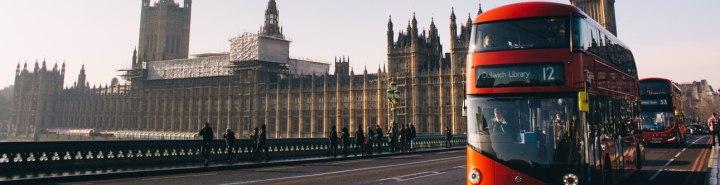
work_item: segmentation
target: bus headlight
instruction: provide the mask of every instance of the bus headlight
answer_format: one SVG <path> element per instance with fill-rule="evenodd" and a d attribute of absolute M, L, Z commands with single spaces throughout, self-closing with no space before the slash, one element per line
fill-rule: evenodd
<path fill-rule="evenodd" d="M 563 181 L 564 185 L 578 185 L 579 183 L 578 177 L 574 174 L 572 173 L 568 173 L 563 176 Z"/>
<path fill-rule="evenodd" d="M 479 184 L 481 180 L 482 176 L 480 172 L 476 169 L 473 168 L 468 175 L 468 177 L 469 181 L 473 184 Z"/>

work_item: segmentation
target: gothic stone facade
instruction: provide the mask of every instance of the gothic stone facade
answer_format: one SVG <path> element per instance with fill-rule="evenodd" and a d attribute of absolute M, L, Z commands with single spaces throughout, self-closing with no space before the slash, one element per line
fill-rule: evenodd
<path fill-rule="evenodd" d="M 247 135 L 256 127 L 263 124 L 268 126 L 270 137 L 281 138 L 308 137 L 326 137 L 331 127 L 347 127 L 352 131 L 377 124 L 386 129 L 393 116 L 388 108 L 387 89 L 391 82 L 396 83 L 401 94 L 401 102 L 397 114 L 397 123 L 414 123 L 420 134 L 441 134 L 447 126 L 455 133 L 464 133 L 466 126 L 462 113 L 464 94 L 464 72 L 471 25 L 470 19 L 458 29 L 454 11 L 451 15 L 450 53 L 443 53 L 439 35 L 434 22 L 430 22 L 430 30 L 419 31 L 415 17 L 405 30 L 395 36 L 392 21 L 388 22 L 388 70 L 378 68 L 372 75 L 366 69 L 358 75 L 349 66 L 349 58 L 343 57 L 335 60 L 335 74 L 291 74 L 283 63 L 260 60 L 244 60 L 224 59 L 234 54 L 204 56 L 208 58 L 144 62 L 135 52 L 132 59 L 132 68 L 127 70 L 124 76 L 130 84 L 119 84 L 115 79 L 110 86 L 90 86 L 85 80 L 84 66 L 76 84 L 63 89 L 64 70 L 47 70 L 44 66 L 31 72 L 17 69 L 14 113 L 9 131 L 16 135 L 33 135 L 47 128 L 91 128 L 99 130 L 145 130 L 169 132 L 196 132 L 204 122 L 210 122 L 219 134 L 226 128 L 235 130 L 242 135 Z M 231 62 L 230 69 L 222 68 L 212 69 L 213 74 L 225 74 L 193 76 L 192 70 L 182 78 L 149 78 L 150 74 L 158 72 L 148 67 L 163 63 L 182 62 L 191 63 L 197 60 Z M 270 0 L 265 16 L 266 22 L 258 35 L 280 39 L 284 38 L 278 22 L 278 13 L 274 0 Z M 229 69 L 229 74 L 216 72 Z"/>
<path fill-rule="evenodd" d="M 720 113 L 720 94 L 712 88 L 706 80 L 701 80 L 688 83 L 684 83 L 678 84 L 683 94 L 682 100 L 683 104 L 683 109 L 686 120 L 689 123 L 703 123 L 714 113 Z"/>

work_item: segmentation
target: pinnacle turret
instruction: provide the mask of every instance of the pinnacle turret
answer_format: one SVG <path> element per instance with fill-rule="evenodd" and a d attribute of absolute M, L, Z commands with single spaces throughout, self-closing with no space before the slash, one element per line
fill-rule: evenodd
<path fill-rule="evenodd" d="M 483 13 L 482 4 L 481 3 L 477 3 L 480 4 L 477 6 L 479 6 L 478 10 L 477 15 L 479 15 Z"/>

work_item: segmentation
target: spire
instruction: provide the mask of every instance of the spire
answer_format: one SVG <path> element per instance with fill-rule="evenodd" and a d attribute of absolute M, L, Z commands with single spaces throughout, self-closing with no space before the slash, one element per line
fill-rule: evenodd
<path fill-rule="evenodd" d="M 64 77 L 65 71 L 65 65 L 66 67 L 64 60 L 61 66 L 61 75 L 63 75 Z"/>
<path fill-rule="evenodd" d="M 417 30 L 417 21 L 416 16 L 414 11 L 413 13 L 413 17 L 411 21 L 412 27 L 413 29 Z"/>
<path fill-rule="evenodd" d="M 451 7 L 451 14 L 450 16 L 451 24 L 455 24 L 454 23 L 456 19 L 456 16 L 454 11 L 454 7 Z"/>
<path fill-rule="evenodd" d="M 265 12 L 265 21 L 264 25 L 261 29 L 261 35 L 269 36 L 273 37 L 282 38 L 284 39 L 284 34 L 283 36 L 282 31 L 279 25 L 279 12 L 275 0 L 269 0 L 268 3 L 267 8 Z"/>
<path fill-rule="evenodd" d="M 431 17 L 431 22 L 430 27 L 431 31 L 432 29 L 436 29 L 436 26 L 434 22 L 434 17 Z"/>
<path fill-rule="evenodd" d="M 85 70 L 84 65 L 82 65 L 80 72 L 80 74 L 78 76 L 78 83 L 77 81 L 78 86 L 84 87 L 88 87 L 87 84 Z"/>
<path fill-rule="evenodd" d="M 471 16 L 468 12 L 468 17 L 467 21 L 466 26 L 468 26 L 472 25 L 472 21 Z"/>
<path fill-rule="evenodd" d="M 133 49 L 132 64 L 133 69 L 137 64 L 137 47 L 135 47 L 134 51 Z"/>
<path fill-rule="evenodd" d="M 28 71 L 27 66 L 27 61 L 26 61 L 23 66 L 23 71 Z"/>
<path fill-rule="evenodd" d="M 479 15 L 483 13 L 482 4 L 480 3 L 478 3 L 478 8 L 479 6 L 477 15 Z"/>
<path fill-rule="evenodd" d="M 394 33 L 393 29 L 392 16 L 390 15 L 389 17 L 387 31 L 387 44 L 388 50 L 392 49 L 392 48 L 394 44 Z"/>
<path fill-rule="evenodd" d="M 457 29 L 456 16 L 454 10 L 454 6 L 452 9 L 451 7 L 450 24 L 450 45 L 451 49 L 455 48 L 457 35 Z"/>
<path fill-rule="evenodd" d="M 41 70 L 46 71 L 47 71 L 46 63 L 45 59 L 43 59 L 42 66 Z"/>
<path fill-rule="evenodd" d="M 389 14 L 388 25 L 388 30 L 392 30 L 393 26 L 392 20 L 392 16 L 390 15 Z"/>
<path fill-rule="evenodd" d="M 19 76 L 20 72 L 21 68 L 20 70 L 20 65 L 18 61 L 16 68 L 16 76 Z"/>
<path fill-rule="evenodd" d="M 37 72 L 39 69 L 39 65 L 37 60 L 36 60 L 34 68 L 34 72 Z"/>
<path fill-rule="evenodd" d="M 51 71 L 57 72 L 58 68 L 58 66 L 56 62 L 53 67 L 53 70 Z"/>

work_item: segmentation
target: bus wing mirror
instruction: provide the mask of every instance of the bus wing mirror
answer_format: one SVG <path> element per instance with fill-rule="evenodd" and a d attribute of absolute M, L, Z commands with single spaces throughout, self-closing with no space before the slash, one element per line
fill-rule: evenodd
<path fill-rule="evenodd" d="M 584 112 L 588 112 L 590 108 L 589 107 L 588 93 L 586 91 L 582 91 L 578 93 L 578 107 L 579 111 Z"/>

